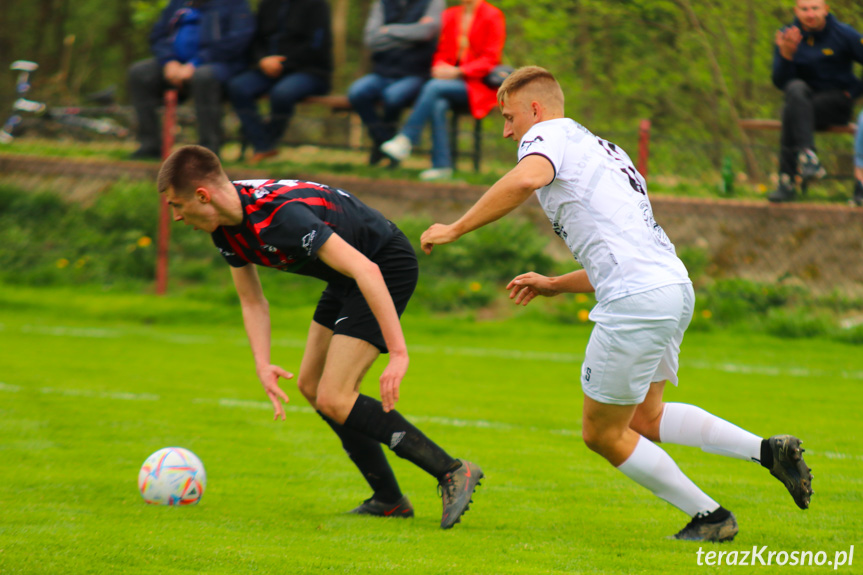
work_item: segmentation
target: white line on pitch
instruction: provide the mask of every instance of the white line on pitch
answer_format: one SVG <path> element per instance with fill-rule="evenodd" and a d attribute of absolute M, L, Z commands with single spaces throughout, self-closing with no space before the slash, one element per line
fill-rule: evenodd
<path fill-rule="evenodd" d="M 508 431 L 524 431 L 566 436 L 580 436 L 581 432 L 580 426 L 575 422 L 572 429 L 548 429 L 531 426 L 522 426 L 501 422 L 431 416 L 409 416 L 412 421 L 436 424 L 450 427 L 488 429 Z M 47 387 L 42 387 L 35 390 L 44 395 L 60 395 L 70 397 L 75 397 L 141 401 L 160 401 L 161 397 L 155 394 L 112 391 L 99 391 L 76 389 L 62 389 Z M 267 401 L 226 398 L 195 398 L 191 402 L 201 404 L 214 403 L 222 407 L 270 411 L 273 405 Z M 826 451 L 822 452 L 806 449 L 810 455 L 819 455 L 829 459 L 863 461 L 863 455 Z M 285 405 L 285 412 L 309 414 L 316 413 L 311 406 L 303 406 Z M 15 393 L 22 391 L 22 386 L 0 382 L 0 391 Z"/>
<path fill-rule="evenodd" d="M 844 370 L 834 371 L 791 366 L 783 367 L 764 365 L 751 365 L 723 362 L 717 363 L 694 359 L 689 359 L 684 356 L 681 360 L 681 367 L 702 370 L 710 370 L 735 374 L 754 374 L 781 377 L 805 378 L 820 377 L 859 380 L 863 380 L 863 370 Z M 458 347 L 423 345 L 419 344 L 410 346 L 411 351 L 421 354 L 431 354 L 441 356 L 487 357 L 528 361 L 543 361 L 559 363 L 580 363 L 583 359 L 583 355 L 568 353 L 546 352 L 496 348 Z M 59 326 L 39 326 L 25 325 L 20 328 L 21 332 L 62 337 L 104 338 L 118 338 L 132 334 L 129 330 Z M 134 333 L 138 336 L 145 336 L 155 340 L 168 341 L 172 343 L 196 345 L 217 342 L 217 338 L 209 335 L 160 333 L 152 330 L 141 330 Z M 272 339 L 271 346 L 294 349 L 302 349 L 306 343 L 302 340 L 289 338 Z M 247 340 L 243 338 L 235 338 L 232 345 L 247 346 Z"/>

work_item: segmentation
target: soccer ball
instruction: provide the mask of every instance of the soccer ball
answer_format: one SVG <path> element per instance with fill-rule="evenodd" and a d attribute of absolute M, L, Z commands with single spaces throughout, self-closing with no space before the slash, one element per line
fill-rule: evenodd
<path fill-rule="evenodd" d="M 161 505 L 190 505 L 198 503 L 206 487 L 206 472 L 200 459 L 189 450 L 178 447 L 169 447 L 158 450 L 148 457 L 141 467 L 138 478 L 139 491 L 147 503 Z"/>

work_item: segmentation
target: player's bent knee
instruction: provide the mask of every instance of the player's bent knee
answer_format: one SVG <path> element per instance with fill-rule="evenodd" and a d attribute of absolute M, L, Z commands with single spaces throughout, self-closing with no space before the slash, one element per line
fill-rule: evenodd
<path fill-rule="evenodd" d="M 595 430 L 586 428 L 582 428 L 582 437 L 585 444 L 589 449 L 597 453 L 602 454 L 604 444 L 603 439 L 603 435 Z"/>
<path fill-rule="evenodd" d="M 311 378 L 305 378 L 301 376 L 297 381 L 297 385 L 299 390 L 302 394 L 312 405 L 316 405 L 317 395 L 318 380 Z"/>
<path fill-rule="evenodd" d="M 628 427 L 651 441 L 659 441 L 659 426 L 662 412 L 656 415 L 652 414 L 647 415 L 636 412 Z"/>
<path fill-rule="evenodd" d="M 586 427 L 582 429 L 582 437 L 586 446 L 591 450 L 605 457 L 615 452 L 622 438 L 621 434 L 615 429 L 608 429 Z"/>
<path fill-rule="evenodd" d="M 329 392 L 323 392 L 319 391 L 316 400 L 317 409 L 332 419 L 340 423 L 344 422 L 350 413 L 352 406 L 348 398 L 342 394 Z"/>

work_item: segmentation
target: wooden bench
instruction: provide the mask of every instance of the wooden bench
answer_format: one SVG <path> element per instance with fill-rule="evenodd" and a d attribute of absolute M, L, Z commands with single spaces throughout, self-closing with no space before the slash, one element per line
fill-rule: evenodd
<path fill-rule="evenodd" d="M 757 130 L 780 131 L 782 124 L 780 120 L 770 119 L 741 119 L 739 122 L 740 127 L 746 130 Z M 827 133 L 848 134 L 856 134 L 857 128 L 856 124 L 851 123 L 843 126 L 831 126 L 824 130 L 819 130 L 819 132 Z"/>
<path fill-rule="evenodd" d="M 738 124 L 742 129 L 756 131 L 760 130 L 765 131 L 781 131 L 782 125 L 782 121 L 775 119 L 741 119 Z M 823 130 L 818 130 L 817 133 L 830 134 L 846 134 L 855 135 L 857 131 L 857 125 L 853 123 L 845 125 L 837 125 L 831 126 Z M 853 179 L 855 175 L 851 174 L 830 174 L 825 178 L 838 179 Z M 801 192 L 805 195 L 809 181 L 803 181 L 801 187 Z"/>
<path fill-rule="evenodd" d="M 346 95 L 325 95 L 323 96 L 311 96 L 298 103 L 298 105 L 324 106 L 334 113 L 348 113 L 350 125 L 348 140 L 348 149 L 358 149 L 362 147 L 362 136 L 363 128 L 361 120 L 354 111 Z M 458 145 L 459 125 L 462 117 L 472 117 L 468 108 L 454 108 L 451 114 L 449 135 L 453 166 L 457 165 L 458 158 L 460 154 Z M 473 148 L 467 153 L 472 160 L 473 166 L 476 172 L 480 171 L 482 147 L 482 119 L 474 119 L 472 134 L 473 138 Z"/>
<path fill-rule="evenodd" d="M 298 106 L 322 107 L 335 114 L 344 114 L 348 117 L 349 125 L 346 145 L 347 149 L 358 149 L 362 148 L 363 125 L 361 120 L 353 109 L 347 96 L 338 94 L 317 96 L 310 96 L 299 102 Z M 173 142 L 174 123 L 166 118 L 176 118 L 177 95 L 175 90 L 168 90 L 165 94 L 164 104 L 166 120 L 163 124 L 163 140 L 170 133 L 171 142 Z M 454 109 L 451 116 L 450 129 L 450 140 L 453 163 L 456 166 L 459 155 L 458 142 L 458 129 L 460 118 L 464 116 L 470 117 L 470 112 L 466 109 Z M 473 149 L 467 154 L 472 158 L 474 170 L 479 173 L 482 148 L 482 119 L 478 119 L 474 121 L 473 133 Z M 247 142 L 241 136 L 241 147 L 240 158 L 244 158 Z"/>

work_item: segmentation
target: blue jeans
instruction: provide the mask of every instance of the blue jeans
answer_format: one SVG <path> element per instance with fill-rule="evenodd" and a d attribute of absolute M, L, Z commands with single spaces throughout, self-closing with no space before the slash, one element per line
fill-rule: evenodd
<path fill-rule="evenodd" d="M 447 112 L 452 106 L 460 107 L 467 106 L 468 102 L 467 86 L 462 79 L 450 80 L 431 79 L 424 85 L 411 115 L 400 132 L 411 140 L 413 145 L 418 145 L 424 125 L 430 122 L 432 133 L 432 167 L 437 168 L 447 168 L 452 167 L 452 161 L 448 135 L 447 118 Z"/>
<path fill-rule="evenodd" d="M 294 73 L 275 78 L 270 77 L 257 70 L 249 70 L 233 78 L 228 85 L 228 92 L 233 106 L 241 122 L 244 135 L 257 152 L 266 152 L 275 148 L 284 133 L 293 114 L 296 103 L 309 96 L 326 94 L 330 89 L 330 83 L 328 79 L 306 73 Z M 271 116 L 268 123 L 263 122 L 258 109 L 257 99 L 269 92 Z"/>
<path fill-rule="evenodd" d="M 862 110 L 857 119 L 857 131 L 855 141 L 855 166 L 859 168 L 863 168 L 863 112 Z"/>
<path fill-rule="evenodd" d="M 368 129 L 371 137 L 376 146 L 392 138 L 396 134 L 398 121 L 402 111 L 413 103 L 420 91 L 426 79 L 420 76 L 408 76 L 401 78 L 390 78 L 374 74 L 370 74 L 357 79 L 350 87 L 348 93 L 350 103 Z M 383 105 L 382 115 L 378 110 L 378 103 Z"/>

